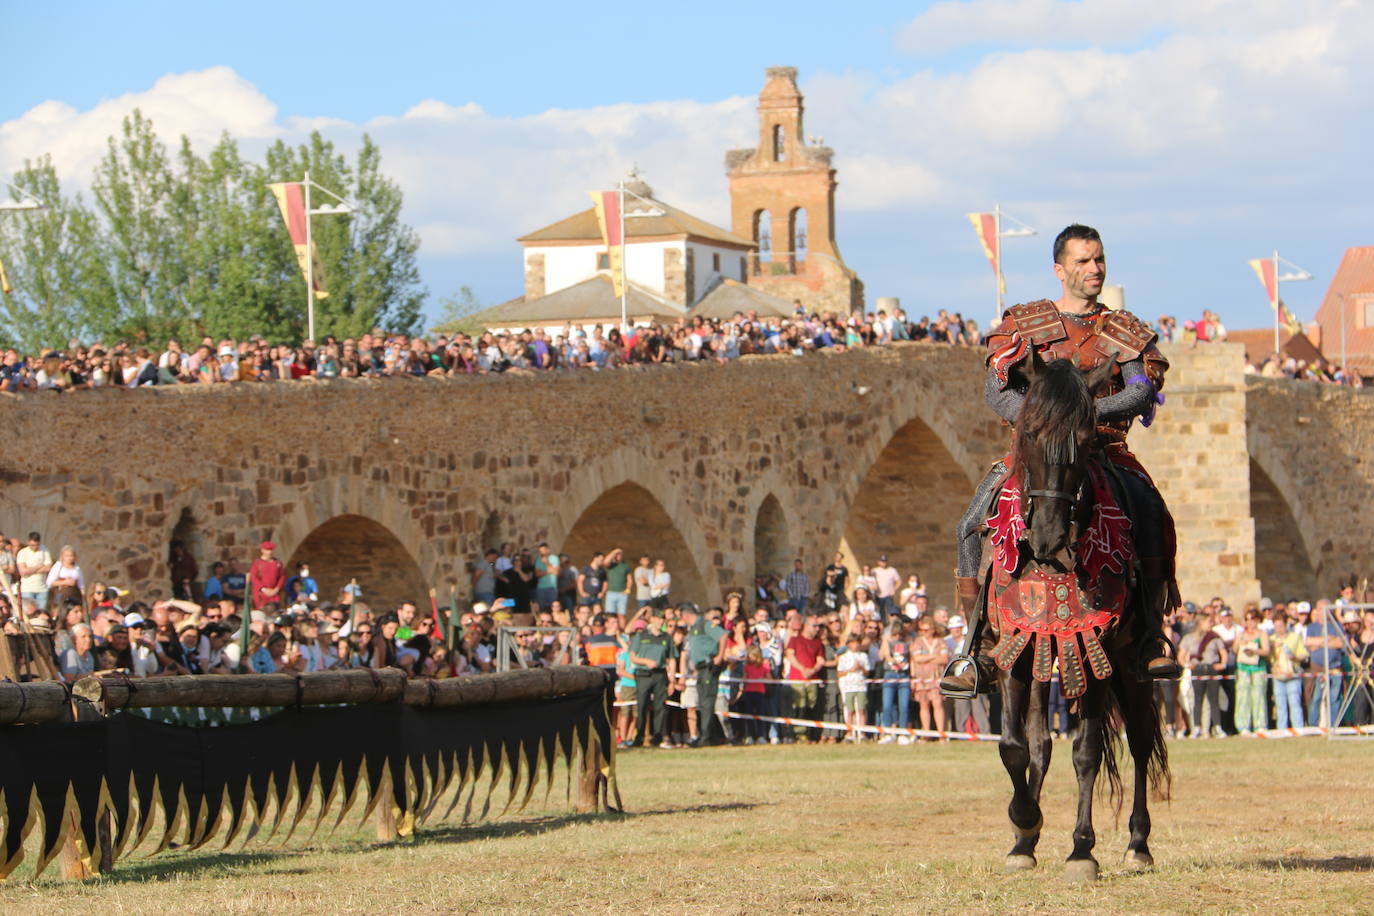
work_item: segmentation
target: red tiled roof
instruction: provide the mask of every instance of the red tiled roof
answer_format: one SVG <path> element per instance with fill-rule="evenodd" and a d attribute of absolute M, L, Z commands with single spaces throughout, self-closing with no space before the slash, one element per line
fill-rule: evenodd
<path fill-rule="evenodd" d="M 1274 332 L 1272 328 L 1227 330 L 1226 342 L 1243 344 L 1246 350 L 1248 361 L 1257 365 L 1273 353 Z M 1284 356 L 1311 362 L 1315 359 L 1322 358 L 1323 354 L 1305 334 L 1293 335 L 1286 329 L 1280 329 L 1281 351 Z"/>
<path fill-rule="evenodd" d="M 1345 346 L 1353 364 L 1355 357 L 1374 357 L 1374 327 L 1364 324 L 1362 302 L 1374 297 L 1374 246 L 1356 246 L 1347 249 L 1315 317 L 1321 326 L 1323 347 L 1334 359 L 1339 359 L 1342 336 L 1342 311 L 1344 315 Z"/>

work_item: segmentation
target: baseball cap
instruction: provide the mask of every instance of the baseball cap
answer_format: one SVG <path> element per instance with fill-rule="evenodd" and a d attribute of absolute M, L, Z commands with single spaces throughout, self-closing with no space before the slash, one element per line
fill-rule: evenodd
<path fill-rule="evenodd" d="M 117 635 L 118 634 L 127 634 L 128 628 L 122 624 L 116 624 L 107 629 L 107 636 Z"/>
<path fill-rule="evenodd" d="M 107 599 L 114 599 L 114 598 L 127 596 L 131 593 L 126 589 L 111 586 L 105 588 L 104 593 Z"/>
<path fill-rule="evenodd" d="M 640 618 L 631 622 L 628 629 L 632 632 L 645 629 L 648 626 L 644 619 Z"/>
<path fill-rule="evenodd" d="M 295 615 L 284 613 L 276 617 L 274 622 L 276 626 L 282 627 L 293 626 L 295 622 Z"/>
<path fill-rule="evenodd" d="M 473 604 L 471 609 L 474 614 L 482 615 L 491 613 L 491 609 L 486 602 L 478 602 Z"/>
<path fill-rule="evenodd" d="M 1191 614 L 1197 612 L 1197 606 L 1194 602 L 1188 601 L 1184 602 L 1183 609 L 1187 612 Z"/>
<path fill-rule="evenodd" d="M 1221 615 L 1229 616 L 1233 616 L 1233 610 L 1228 606 L 1223 605 L 1218 613 Z"/>
<path fill-rule="evenodd" d="M 266 623 L 269 619 L 263 611 L 254 610 L 251 613 L 250 619 L 252 623 Z"/>
<path fill-rule="evenodd" d="M 699 614 L 699 608 L 696 603 L 688 601 L 678 605 L 678 611 L 681 613 Z"/>
<path fill-rule="evenodd" d="M 950 617 L 948 621 L 948 628 L 965 627 L 966 624 L 964 618 L 960 615 L 957 614 Z"/>
<path fill-rule="evenodd" d="M 124 626 L 129 629 L 136 628 L 143 628 L 150 625 L 141 614 L 136 612 L 126 615 L 124 622 Z"/>
<path fill-rule="evenodd" d="M 1341 615 L 1341 623 L 1358 623 L 1360 620 L 1360 615 L 1354 608 L 1346 608 Z"/>
<path fill-rule="evenodd" d="M 231 356 L 235 355 L 235 351 L 233 347 L 228 345 L 224 345 L 219 348 L 218 352 L 218 356 Z"/>
<path fill-rule="evenodd" d="M 878 558 L 880 562 L 888 562 L 889 560 L 888 556 L 886 555 L 882 555 Z"/>
<path fill-rule="evenodd" d="M 1266 597 L 1261 599 L 1258 606 L 1260 610 L 1269 610 L 1273 608 L 1274 604 L 1272 600 Z"/>
<path fill-rule="evenodd" d="M 1307 601 L 1302 601 L 1298 603 L 1296 610 L 1299 613 L 1310 613 L 1312 608 L 1311 603 Z"/>

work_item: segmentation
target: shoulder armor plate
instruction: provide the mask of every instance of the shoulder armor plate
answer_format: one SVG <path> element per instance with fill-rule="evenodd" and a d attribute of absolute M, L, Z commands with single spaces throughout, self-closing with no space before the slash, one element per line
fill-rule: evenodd
<path fill-rule="evenodd" d="M 1115 351 L 1118 362 L 1125 362 L 1138 358 L 1155 339 L 1156 334 L 1150 326 L 1129 312 L 1121 311 L 1113 311 L 1105 318 L 1100 331 L 1099 349 L 1106 354 Z"/>
<path fill-rule="evenodd" d="M 1063 321 L 1053 303 L 1047 300 L 1041 300 L 1010 307 L 1006 313 L 1006 318 L 1010 319 L 1022 337 L 1039 347 L 1068 337 Z"/>

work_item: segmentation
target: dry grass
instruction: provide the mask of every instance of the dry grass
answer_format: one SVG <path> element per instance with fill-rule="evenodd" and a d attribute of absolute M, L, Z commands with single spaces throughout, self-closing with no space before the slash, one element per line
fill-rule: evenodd
<path fill-rule="evenodd" d="M 1061 876 L 1072 823 L 1073 776 L 1067 745 L 1059 742 L 1046 793 L 1046 825 L 1037 872 L 1006 878 L 999 870 L 1011 836 L 1004 813 L 1009 791 L 994 745 L 728 748 L 705 751 L 635 751 L 620 755 L 619 770 L 627 814 L 579 818 L 559 811 L 536 811 L 475 827 L 431 825 L 414 841 L 383 845 L 341 830 L 331 841 L 228 853 L 174 853 L 123 860 L 109 878 L 80 884 L 61 882 L 53 869 L 39 882 L 26 882 L 23 870 L 0 890 L 0 910 L 6 913 L 248 913 L 766 913 L 1255 913 L 1279 910 L 1357 913 L 1374 910 L 1374 832 L 1368 804 L 1374 745 L 1316 739 L 1273 741 L 1174 742 L 1175 800 L 1153 807 L 1155 872 L 1135 875 L 1120 868 L 1126 825 L 1099 803 L 1098 832 L 1103 878 L 1093 887 L 1065 886 Z"/>

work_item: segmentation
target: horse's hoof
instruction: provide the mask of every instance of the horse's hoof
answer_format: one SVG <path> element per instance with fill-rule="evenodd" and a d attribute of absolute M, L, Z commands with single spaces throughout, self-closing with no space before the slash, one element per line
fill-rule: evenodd
<path fill-rule="evenodd" d="M 1133 850 L 1127 850 L 1123 859 L 1123 865 L 1127 870 L 1138 871 L 1143 871 L 1153 869 L 1154 865 L 1153 857 L 1148 852 L 1144 852 Z"/>
<path fill-rule="evenodd" d="M 1064 879 L 1069 882 L 1078 883 L 1083 883 L 1096 881 L 1099 875 L 1099 866 L 1097 860 L 1090 859 L 1076 859 L 1067 861 L 1065 866 Z"/>
<path fill-rule="evenodd" d="M 1031 855 L 1013 854 L 1006 855 L 1004 866 L 1004 873 L 1008 874 L 1012 874 L 1034 870 L 1037 865 L 1037 861 L 1035 857 Z"/>

